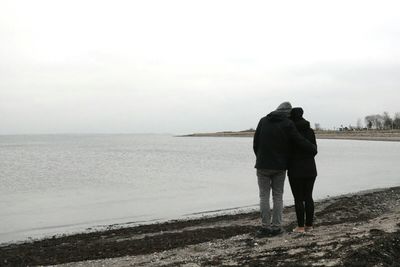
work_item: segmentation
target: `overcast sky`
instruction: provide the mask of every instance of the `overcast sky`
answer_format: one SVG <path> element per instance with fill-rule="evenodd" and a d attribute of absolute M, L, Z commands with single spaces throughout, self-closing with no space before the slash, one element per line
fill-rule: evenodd
<path fill-rule="evenodd" d="M 324 128 L 353 124 L 366 115 L 387 111 L 392 115 L 400 110 L 400 1 L 232 1 L 192 1 L 188 0 L 176 1 L 111 1 L 2 0 L 0 6 L 0 134 L 59 133 L 183 133 L 246 129 L 256 126 L 260 118 L 274 109 L 283 101 L 290 101 L 293 106 L 303 106 L 306 118 L 313 124 L 317 122 Z"/>

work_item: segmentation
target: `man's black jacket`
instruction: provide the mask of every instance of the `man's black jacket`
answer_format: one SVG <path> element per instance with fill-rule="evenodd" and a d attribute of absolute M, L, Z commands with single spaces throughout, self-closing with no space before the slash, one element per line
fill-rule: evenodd
<path fill-rule="evenodd" d="M 315 155 L 317 152 L 316 146 L 311 143 L 299 134 L 293 122 L 283 113 L 276 111 L 274 111 L 261 119 L 258 125 L 254 136 L 253 145 L 253 149 L 256 155 L 256 163 L 255 168 L 260 169 L 287 170 L 291 151 L 291 144 L 294 144 Z"/>

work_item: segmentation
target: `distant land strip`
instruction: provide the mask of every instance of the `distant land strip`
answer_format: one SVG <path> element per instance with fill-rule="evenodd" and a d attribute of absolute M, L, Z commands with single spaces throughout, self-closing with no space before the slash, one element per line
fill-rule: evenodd
<path fill-rule="evenodd" d="M 316 131 L 316 135 L 317 139 L 333 139 L 356 140 L 384 141 L 400 141 L 400 130 L 372 130 L 350 131 L 336 131 L 325 130 L 321 131 Z M 209 133 L 196 133 L 185 135 L 180 135 L 179 137 L 254 137 L 254 131 L 244 130 L 246 131 L 228 131 Z"/>

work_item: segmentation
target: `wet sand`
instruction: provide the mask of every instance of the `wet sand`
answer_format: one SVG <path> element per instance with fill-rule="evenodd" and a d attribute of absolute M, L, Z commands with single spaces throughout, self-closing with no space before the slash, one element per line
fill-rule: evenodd
<path fill-rule="evenodd" d="M 400 266 L 400 186 L 325 199 L 316 203 L 316 218 L 314 231 L 304 234 L 295 234 L 290 231 L 296 226 L 294 207 L 286 207 L 284 213 L 284 227 L 286 232 L 279 236 L 268 238 L 258 238 L 253 236 L 260 223 L 258 211 L 252 212 L 163 223 L 58 237 L 21 244 L 14 244 L 0 247 L 0 266 L 47 265 L 62 264 L 66 266 L 243 266 Z"/>

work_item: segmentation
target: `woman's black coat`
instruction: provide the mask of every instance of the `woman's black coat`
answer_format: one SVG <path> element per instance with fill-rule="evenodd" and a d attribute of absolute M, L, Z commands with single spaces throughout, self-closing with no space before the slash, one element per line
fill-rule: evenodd
<path fill-rule="evenodd" d="M 291 156 L 289 161 L 288 176 L 291 178 L 305 178 L 316 177 L 317 173 L 315 161 L 315 154 L 308 152 L 294 144 L 293 143 Z M 310 128 L 310 124 L 308 121 L 301 117 L 302 113 L 302 109 L 300 117 L 291 115 L 294 122 L 298 131 L 308 140 L 315 145 L 317 145 L 314 131 Z M 296 112 L 296 110 L 293 111 Z"/>

